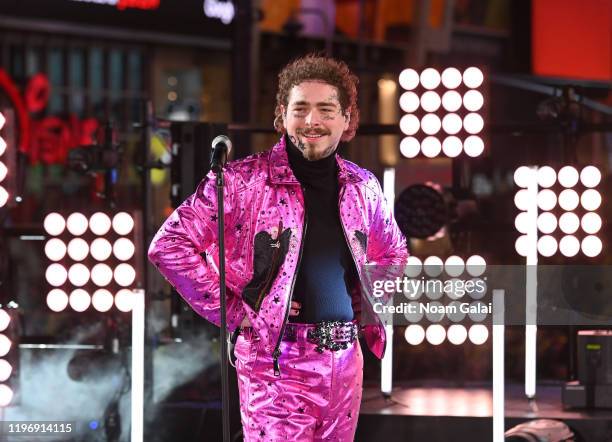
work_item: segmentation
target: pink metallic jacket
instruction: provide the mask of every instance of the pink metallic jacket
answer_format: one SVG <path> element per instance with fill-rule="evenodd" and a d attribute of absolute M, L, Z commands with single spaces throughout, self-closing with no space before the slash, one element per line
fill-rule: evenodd
<path fill-rule="evenodd" d="M 302 239 L 307 226 L 302 188 L 291 170 L 285 148 L 284 136 L 271 150 L 229 163 L 226 168 L 224 198 L 227 284 L 227 321 L 230 332 L 238 327 L 246 314 L 266 349 L 276 357 L 289 312 L 293 288 L 302 250 Z M 183 202 L 162 225 L 151 243 L 148 254 L 150 260 L 198 314 L 219 326 L 220 322 L 220 306 L 218 264 L 216 187 L 212 171 L 198 186 L 195 193 Z M 360 278 L 365 264 L 394 265 L 404 264 L 408 255 L 405 241 L 384 198 L 379 183 L 373 174 L 336 155 L 339 168 L 339 203 L 341 223 Z M 386 344 L 384 327 L 379 323 L 365 326 L 364 335 L 369 348 L 379 359 L 383 356 Z M 361 312 L 360 288 L 358 283 L 352 291 L 353 307 L 358 320 Z"/>

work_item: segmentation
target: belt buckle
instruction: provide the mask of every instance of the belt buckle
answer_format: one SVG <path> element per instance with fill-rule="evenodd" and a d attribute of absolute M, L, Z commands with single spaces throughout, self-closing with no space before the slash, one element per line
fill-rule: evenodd
<path fill-rule="evenodd" d="M 313 339 L 318 346 L 314 349 L 319 353 L 323 353 L 325 349 L 335 351 L 348 348 L 349 343 L 353 342 L 356 337 L 356 328 L 354 324 L 347 325 L 349 324 L 339 321 L 322 321 L 324 322 L 317 323 L 315 329 L 308 331 L 308 338 Z M 346 333 L 346 327 L 350 327 L 349 336 L 344 336 Z M 337 342 L 337 339 L 343 339 L 343 342 Z M 343 336 L 337 336 L 341 331 Z"/>

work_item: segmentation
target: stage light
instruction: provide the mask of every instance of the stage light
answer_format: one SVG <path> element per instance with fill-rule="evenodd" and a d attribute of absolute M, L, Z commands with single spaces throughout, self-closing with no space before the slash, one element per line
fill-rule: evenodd
<path fill-rule="evenodd" d="M 8 314 L 6 310 L 2 309 L 0 309 L 0 332 L 4 332 L 8 327 L 10 323 L 11 319 L 9 314 Z"/>
<path fill-rule="evenodd" d="M 8 386 L 4 384 L 0 384 L 0 407 L 4 407 L 8 406 L 11 402 L 13 398 L 13 390 Z"/>
<path fill-rule="evenodd" d="M 571 235 L 567 235 L 562 238 L 559 244 L 559 249 L 564 256 L 569 257 L 573 257 L 579 252 L 580 248 L 580 244 L 578 240 L 575 236 Z"/>
<path fill-rule="evenodd" d="M 87 218 L 81 213 L 73 213 L 66 219 L 66 226 L 68 230 L 71 234 L 75 236 L 79 236 L 83 234 L 87 231 L 88 225 L 89 224 Z"/>
<path fill-rule="evenodd" d="M 69 299 L 69 303 L 72 309 L 78 312 L 83 312 L 88 309 L 91 303 L 91 298 L 88 292 L 82 289 L 76 289 L 70 294 Z"/>
<path fill-rule="evenodd" d="M 537 203 L 539 208 L 545 211 L 550 211 L 555 207 L 557 203 L 557 199 L 556 195 L 552 190 L 548 189 L 544 189 L 539 192 L 537 196 Z"/>
<path fill-rule="evenodd" d="M 425 260 L 423 265 L 424 271 L 428 276 L 433 277 L 438 277 L 442 273 L 444 266 L 442 259 L 436 256 L 428 256 Z"/>
<path fill-rule="evenodd" d="M 410 255 L 407 260 L 406 266 L 404 272 L 405 276 L 413 278 L 419 276 L 422 270 L 422 264 L 421 260 L 417 257 Z"/>
<path fill-rule="evenodd" d="M 538 251 L 542 256 L 546 257 L 550 257 L 556 253 L 558 248 L 556 239 L 549 235 L 544 235 L 538 239 L 537 247 Z"/>
<path fill-rule="evenodd" d="M 437 156 L 441 151 L 441 144 L 438 138 L 431 136 L 427 136 L 423 141 L 421 147 L 422 151 L 425 156 L 429 158 L 433 158 Z"/>
<path fill-rule="evenodd" d="M 427 114 L 422 118 L 421 123 L 421 127 L 424 132 L 429 135 L 433 135 L 439 132 L 441 127 L 441 122 L 438 116 L 434 114 Z"/>
<path fill-rule="evenodd" d="M 134 221 L 133 217 L 129 214 L 125 212 L 118 212 L 113 218 L 112 224 L 113 228 L 117 234 L 122 235 L 127 235 L 131 233 L 134 226 Z"/>
<path fill-rule="evenodd" d="M 478 255 L 472 255 L 467 259 L 466 264 L 466 269 L 468 274 L 474 277 L 479 277 L 485 272 L 486 268 L 486 262 L 484 258 Z"/>
<path fill-rule="evenodd" d="M 601 172 L 596 167 L 592 166 L 586 166 L 580 173 L 580 180 L 582 184 L 586 187 L 591 188 L 596 186 L 600 183 L 601 179 Z"/>
<path fill-rule="evenodd" d="M 515 249 L 516 251 L 520 256 L 527 257 L 527 256 L 529 252 L 529 241 L 527 235 L 520 235 L 515 242 Z"/>
<path fill-rule="evenodd" d="M 128 239 L 123 237 L 118 239 L 113 246 L 113 253 L 116 258 L 121 261 L 126 261 L 130 259 L 134 256 L 135 251 L 135 247 L 133 242 Z"/>
<path fill-rule="evenodd" d="M 91 243 L 90 250 L 92 257 L 98 261 L 104 261 L 108 259 L 111 255 L 112 251 L 112 247 L 110 243 L 107 239 L 103 238 L 97 238 Z"/>
<path fill-rule="evenodd" d="M 6 177 L 8 173 L 8 170 L 6 166 L 3 162 L 0 161 L 0 182 L 2 182 Z"/>
<path fill-rule="evenodd" d="M 48 294 L 46 299 L 47 305 L 52 311 L 56 312 L 60 312 L 66 309 L 68 305 L 69 300 L 68 296 L 64 290 L 58 289 L 52 289 Z"/>
<path fill-rule="evenodd" d="M 559 198 L 559 204 L 562 209 L 569 211 L 575 210 L 578 206 L 580 199 L 576 191 L 572 189 L 565 189 L 560 193 Z"/>
<path fill-rule="evenodd" d="M 447 91 L 442 97 L 442 105 L 445 110 L 449 112 L 456 112 L 461 108 L 462 104 L 462 97 L 458 92 L 454 91 Z"/>
<path fill-rule="evenodd" d="M 89 227 L 92 232 L 96 235 L 100 236 L 104 235 L 108 233 L 111 227 L 111 220 L 108 215 L 102 212 L 97 212 L 90 217 L 89 223 Z"/>
<path fill-rule="evenodd" d="M 420 149 L 420 143 L 416 138 L 412 137 L 404 137 L 400 143 L 400 152 L 404 157 L 409 158 L 413 158 L 419 155 Z"/>
<path fill-rule="evenodd" d="M 422 108 L 427 112 L 434 112 L 438 110 L 441 104 L 441 99 L 439 95 L 435 92 L 431 91 L 426 91 L 421 97 L 420 103 Z"/>
<path fill-rule="evenodd" d="M 538 185 L 544 188 L 548 188 L 554 185 L 557 179 L 557 176 L 555 171 L 552 167 L 548 166 L 543 166 L 545 167 L 538 168 L 537 174 L 538 181 Z"/>
<path fill-rule="evenodd" d="M 578 216 L 572 212 L 566 212 L 560 217 L 559 222 L 559 226 L 562 232 L 568 234 L 572 234 L 576 232 L 580 226 L 580 222 Z"/>
<path fill-rule="evenodd" d="M 419 86 L 419 74 L 413 69 L 404 69 L 399 76 L 399 82 L 402 88 L 408 90 L 412 90 Z"/>
<path fill-rule="evenodd" d="M 4 334 L 0 334 L 0 357 L 5 357 L 9 352 L 11 350 L 12 344 L 11 340 L 5 335 Z"/>
<path fill-rule="evenodd" d="M 463 124 L 461 118 L 457 114 L 451 113 L 447 114 L 443 117 L 442 124 L 444 131 L 450 135 L 454 135 L 458 133 L 461 129 Z"/>
<path fill-rule="evenodd" d="M 470 88 L 474 89 L 482 85 L 484 78 L 483 74 L 481 70 L 475 67 L 469 67 L 464 71 L 463 76 L 463 80 L 464 84 Z"/>
<path fill-rule="evenodd" d="M 7 203 L 9 196 L 8 192 L 1 186 L 0 187 L 0 207 L 2 207 Z"/>
<path fill-rule="evenodd" d="M 67 248 L 64 242 L 57 238 L 51 238 L 45 245 L 45 254 L 49 260 L 54 261 L 59 261 L 61 260 L 66 256 Z"/>
<path fill-rule="evenodd" d="M 452 255 L 447 258 L 444 263 L 444 267 L 447 274 L 452 277 L 458 277 L 464 272 L 465 268 L 465 264 L 462 258 L 456 255 Z"/>
<path fill-rule="evenodd" d="M 107 265 L 102 263 L 99 263 L 94 266 L 91 272 L 91 278 L 95 285 L 99 287 L 104 287 L 108 285 L 112 281 L 113 277 L 113 272 L 111 268 Z"/>
<path fill-rule="evenodd" d="M 486 326 L 481 324 L 475 324 L 470 327 L 468 332 L 468 336 L 470 341 L 476 345 L 480 345 L 484 344 L 487 340 L 489 336 L 489 332 Z"/>
<path fill-rule="evenodd" d="M 130 285 L 134 282 L 136 276 L 134 268 L 130 264 L 122 263 L 117 266 L 114 271 L 114 278 L 117 283 L 118 284 L 123 287 L 126 287 Z"/>
<path fill-rule="evenodd" d="M 75 261 L 82 261 L 88 256 L 89 252 L 89 247 L 86 241 L 80 238 L 73 238 L 68 244 L 67 250 L 70 258 Z"/>
<path fill-rule="evenodd" d="M 88 268 L 83 264 L 77 263 L 78 264 L 73 264 L 70 268 L 68 272 L 68 279 L 73 286 L 80 287 L 86 285 L 90 278 L 90 272 Z"/>
<path fill-rule="evenodd" d="M 588 234 L 596 234 L 600 230 L 602 226 L 602 222 L 601 217 L 597 214 L 593 212 L 588 212 L 582 217 L 581 224 L 582 229 Z"/>
<path fill-rule="evenodd" d="M 515 227 L 518 232 L 523 234 L 527 234 L 528 233 L 529 225 L 529 217 L 527 213 L 528 212 L 522 211 L 515 217 Z"/>
<path fill-rule="evenodd" d="M 115 298 L 115 305 L 117 309 L 123 312 L 128 312 L 132 310 L 134 303 L 134 295 L 131 290 L 127 289 L 121 289 L 116 293 Z"/>
<path fill-rule="evenodd" d="M 476 157 L 482 154 L 484 150 L 484 143 L 482 139 L 478 136 L 471 136 L 467 137 L 464 143 L 464 149 L 467 155 L 471 157 Z"/>
<path fill-rule="evenodd" d="M 420 81 L 422 86 L 426 89 L 435 89 L 440 85 L 441 79 L 440 73 L 436 69 L 430 68 L 426 68 L 428 69 L 423 70 L 420 76 Z"/>
<path fill-rule="evenodd" d="M 92 304 L 95 310 L 101 312 L 105 312 L 109 311 L 112 307 L 114 303 L 114 299 L 112 294 L 108 290 L 104 289 L 99 289 L 94 292 L 92 299 Z"/>
<path fill-rule="evenodd" d="M 405 330 L 404 336 L 407 342 L 411 345 L 420 345 L 424 341 L 425 337 L 425 332 L 422 326 L 415 324 L 410 324 Z"/>
<path fill-rule="evenodd" d="M 556 230 L 557 226 L 557 219 L 552 213 L 548 212 L 543 212 L 538 216 L 537 223 L 538 228 L 542 233 L 546 234 L 550 234 Z M 527 226 L 521 226 L 525 227 L 525 231 L 518 230 L 522 233 L 527 233 Z M 528 220 L 528 218 L 524 218 L 526 223 Z M 526 215 L 526 211 L 521 213 Z"/>
<path fill-rule="evenodd" d="M 458 137 L 454 136 L 450 136 L 445 138 L 442 144 L 442 152 L 449 157 L 454 158 L 458 156 L 462 152 L 463 148 L 462 142 Z"/>
<path fill-rule="evenodd" d="M 403 93 L 400 97 L 400 107 L 404 112 L 409 113 L 415 112 L 419 108 L 420 102 L 419 97 L 413 92 L 408 91 Z"/>
<path fill-rule="evenodd" d="M 10 378 L 12 371 L 12 367 L 10 363 L 6 360 L 4 359 L 0 359 L 0 382 L 4 382 L 8 380 Z"/>
<path fill-rule="evenodd" d="M 515 195 L 514 199 L 515 205 L 518 209 L 523 211 L 527 211 L 530 203 L 530 198 L 531 200 L 529 193 L 527 189 L 520 189 Z"/>
<path fill-rule="evenodd" d="M 470 90 L 464 94 L 463 99 L 463 103 L 466 109 L 471 112 L 477 112 L 483 107 L 484 101 L 483 95 L 479 91 L 475 90 Z"/>
<path fill-rule="evenodd" d="M 529 167 L 525 166 L 521 166 L 516 169 L 513 176 L 515 184 L 519 187 L 523 188 L 527 188 L 529 183 L 529 179 L 531 175 L 531 171 Z"/>
<path fill-rule="evenodd" d="M 56 213 L 49 213 L 45 218 L 43 223 L 44 229 L 49 235 L 56 236 L 60 235 L 64 230 L 66 226 L 66 222 L 64 218 L 60 214 Z"/>
<path fill-rule="evenodd" d="M 602 249 L 602 242 L 598 237 L 593 235 L 589 235 L 582 240 L 581 247 L 584 254 L 589 257 L 593 257 L 597 256 L 601 253 Z"/>
<path fill-rule="evenodd" d="M 445 69 L 442 73 L 441 78 L 442 83 L 446 88 L 451 89 L 455 89 L 460 85 L 462 81 L 462 77 L 461 73 L 458 69 L 451 67 Z"/>
<path fill-rule="evenodd" d="M 47 269 L 45 274 L 47 282 L 54 287 L 58 287 L 64 284 L 68 278 L 68 274 L 64 266 L 59 264 L 55 263 L 50 265 Z"/>
<path fill-rule="evenodd" d="M 427 327 L 425 334 L 426 339 L 430 344 L 435 346 L 443 343 L 446 337 L 446 330 L 442 325 L 438 324 L 432 324 Z"/>
<path fill-rule="evenodd" d="M 562 167 L 558 173 L 558 180 L 560 184 L 564 187 L 568 188 L 573 187 L 578 183 L 579 176 L 578 172 L 574 167 L 570 166 Z"/>
<path fill-rule="evenodd" d="M 592 189 L 588 189 L 582 193 L 580 198 L 580 202 L 582 206 L 585 210 L 592 211 L 597 210 L 600 206 L 602 201 L 601 194 L 596 190 Z"/>
<path fill-rule="evenodd" d="M 447 335 L 449 342 L 455 345 L 461 345 L 466 341 L 467 337 L 467 332 L 466 328 L 462 325 L 458 324 L 453 324 L 448 328 Z"/>
<path fill-rule="evenodd" d="M 400 129 L 404 134 L 409 135 L 413 135 L 418 132 L 420 128 L 420 124 L 419 119 L 415 116 L 411 114 L 405 114 L 400 120 Z"/>
<path fill-rule="evenodd" d="M 483 130 L 484 126 L 484 120 L 479 114 L 475 113 L 470 113 L 464 117 L 463 121 L 463 125 L 466 131 L 470 134 L 474 135 L 479 133 Z"/>

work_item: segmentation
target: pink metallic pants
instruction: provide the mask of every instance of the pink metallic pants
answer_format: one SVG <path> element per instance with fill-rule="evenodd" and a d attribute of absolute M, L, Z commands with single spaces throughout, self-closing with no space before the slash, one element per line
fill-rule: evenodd
<path fill-rule="evenodd" d="M 316 345 L 306 340 L 307 325 L 298 326 L 298 337 L 296 342 L 282 341 L 280 348 L 282 352 L 279 360 L 281 373 L 280 378 L 274 375 L 272 355 L 272 349 L 266 349 L 252 330 L 248 328 L 239 336 L 234 349 L 240 397 L 241 417 L 245 442 L 264 441 L 335 441 L 344 442 L 353 441 L 357 423 L 362 393 L 363 359 L 359 341 L 354 341 L 346 350 L 315 352 Z"/>

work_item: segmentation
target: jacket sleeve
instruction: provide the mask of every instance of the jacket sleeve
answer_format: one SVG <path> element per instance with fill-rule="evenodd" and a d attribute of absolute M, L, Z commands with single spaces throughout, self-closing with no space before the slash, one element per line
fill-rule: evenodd
<path fill-rule="evenodd" d="M 215 174 L 211 171 L 199 184 L 194 194 L 187 198 L 166 220 L 156 234 L 148 250 L 149 259 L 165 278 L 197 313 L 209 321 L 220 327 L 220 295 L 219 272 L 216 264 L 218 253 L 217 236 L 218 231 Z M 228 291 L 226 293 L 227 305 L 227 326 L 231 332 L 238 327 L 245 314 L 241 299 Z M 230 225 L 235 192 L 231 173 L 225 172 L 224 207 L 226 229 Z"/>

